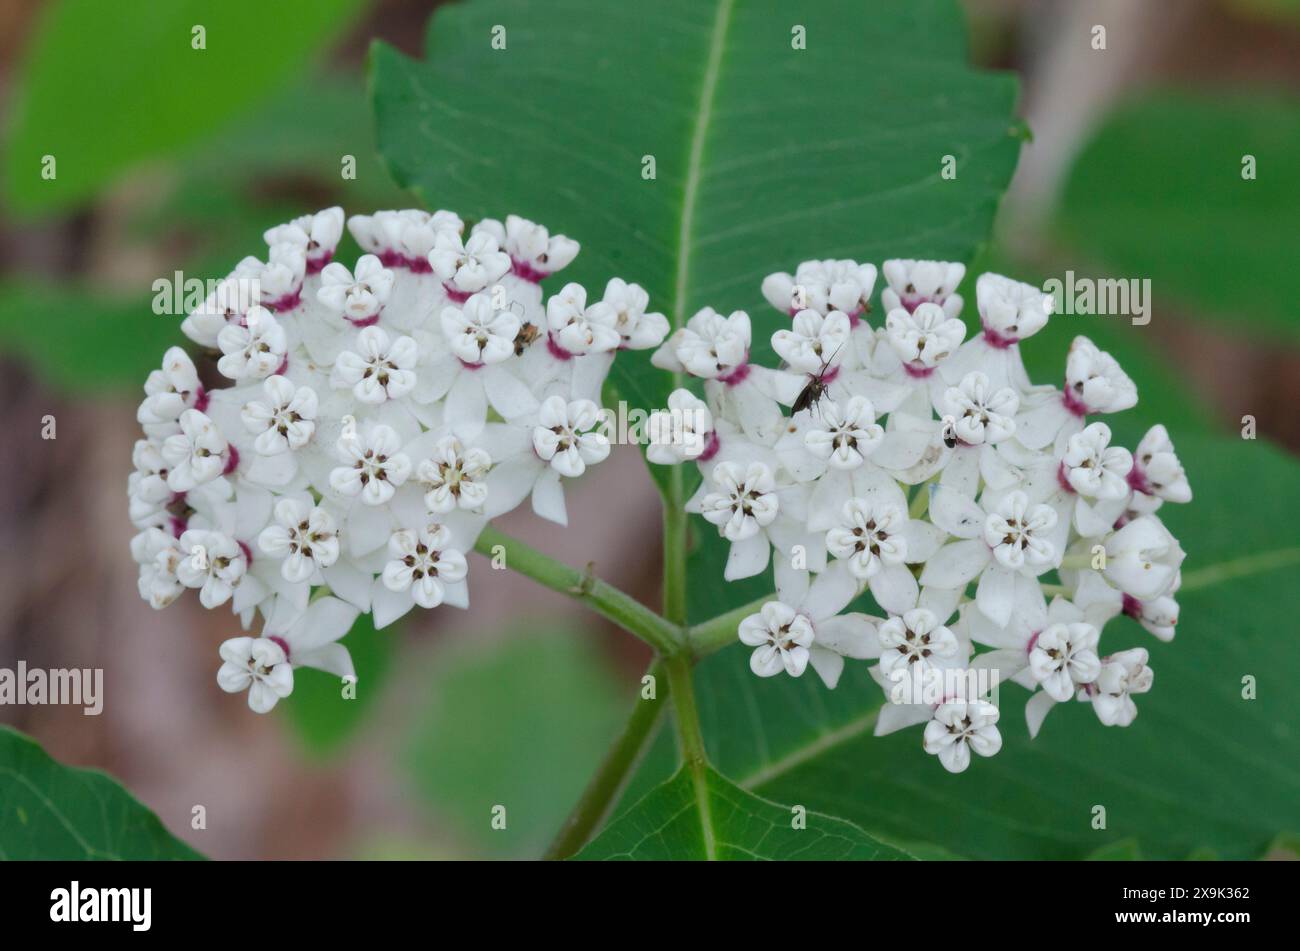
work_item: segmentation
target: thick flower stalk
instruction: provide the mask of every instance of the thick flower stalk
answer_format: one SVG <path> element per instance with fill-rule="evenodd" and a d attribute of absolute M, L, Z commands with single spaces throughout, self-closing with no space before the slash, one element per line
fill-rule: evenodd
<path fill-rule="evenodd" d="M 1073 341 L 1061 385 L 1031 385 L 1020 357 L 1020 343 L 1047 325 L 1053 298 L 1030 285 L 986 273 L 975 282 L 979 330 L 970 338 L 956 289 L 965 274 L 962 264 L 894 259 L 884 263 L 883 320 L 868 321 L 877 268 L 851 261 L 812 261 L 763 281 L 763 295 L 792 322 L 771 337 L 781 365 L 770 369 L 750 364 L 751 322 L 747 313 L 700 310 L 653 355 L 654 364 L 700 379 L 706 402 L 684 389 L 672 395 L 672 407 L 707 406 L 693 431 L 657 421 L 679 448 L 658 447 L 649 458 L 665 465 L 694 461 L 704 480 L 686 509 L 703 515 L 731 546 L 723 573 L 729 581 L 754 576 L 773 566 L 776 594 L 737 629 L 756 676 L 803 676 L 809 667 L 833 689 L 850 661 L 863 661 L 886 694 L 876 733 L 924 724 L 923 747 L 954 773 L 999 750 L 999 683 L 1004 680 L 1030 691 L 1024 714 L 1034 736 L 1053 705 L 1073 700 L 1091 704 L 1102 724 L 1127 726 L 1138 712 L 1134 698 L 1152 688 L 1152 676 L 1143 647 L 1107 653 L 1099 642 L 1108 619 L 1127 613 L 1162 641 L 1173 638 L 1183 550 L 1157 514 L 1164 502 L 1190 502 L 1190 487 L 1164 427 L 1154 426 L 1134 451 L 1114 445 L 1104 416 L 1135 406 L 1137 389 L 1115 360 L 1081 336 Z"/>
<path fill-rule="evenodd" d="M 205 608 L 230 607 L 243 627 L 261 635 L 236 637 L 223 644 L 218 682 L 229 692 L 248 690 L 250 707 L 264 713 L 292 691 L 294 666 L 314 666 L 346 678 L 356 676 L 342 638 L 359 613 L 371 612 L 379 629 L 418 606 L 469 605 L 466 558 L 488 521 L 530 500 L 536 514 L 563 525 L 568 521 L 562 483 L 606 459 L 611 449 L 599 406 L 602 385 L 619 350 L 656 348 L 669 330 L 640 287 L 613 278 L 598 300 L 572 283 L 544 302 L 540 282 L 575 259 L 578 243 L 518 217 L 480 221 L 469 230 L 454 212 L 388 211 L 347 219 L 346 226 L 364 252 L 350 268 L 332 259 L 345 225 L 343 210 L 332 208 L 268 230 L 266 258 L 246 257 L 181 327 L 203 355 L 198 364 L 182 347 L 172 347 L 146 382 L 129 491 L 140 593 L 154 608 L 163 608 L 192 587 Z M 212 364 L 218 387 L 200 382 L 204 360 Z"/>

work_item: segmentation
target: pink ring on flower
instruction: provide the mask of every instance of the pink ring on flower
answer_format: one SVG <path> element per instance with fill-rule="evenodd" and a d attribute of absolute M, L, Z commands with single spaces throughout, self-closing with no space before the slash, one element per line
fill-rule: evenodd
<path fill-rule="evenodd" d="M 377 312 L 374 314 L 363 318 L 355 319 L 345 315 L 345 319 L 356 328 L 363 328 L 376 325 L 379 321 L 381 313 Z"/>
<path fill-rule="evenodd" d="M 209 404 L 210 396 L 206 389 L 200 385 L 195 392 L 193 408 L 201 412 L 205 411 Z"/>
<path fill-rule="evenodd" d="M 707 442 L 703 451 L 695 460 L 700 463 L 704 463 L 709 461 L 716 456 L 720 448 L 720 439 L 716 430 L 710 430 Z"/>
<path fill-rule="evenodd" d="M 1067 476 L 1067 468 L 1063 460 L 1058 466 L 1057 475 L 1058 484 L 1069 494 L 1073 495 L 1077 493 L 1073 486 L 1069 482 Z"/>
<path fill-rule="evenodd" d="M 919 366 L 906 362 L 902 364 L 904 370 L 907 375 L 913 378 L 922 379 L 930 377 L 934 372 L 937 367 L 931 367 Z"/>
<path fill-rule="evenodd" d="M 377 257 L 385 268 L 406 267 L 408 263 L 408 259 L 403 255 L 396 251 L 391 249 L 384 249 L 378 253 Z"/>
<path fill-rule="evenodd" d="M 554 335 L 548 333 L 547 340 L 547 347 L 550 354 L 558 360 L 566 361 L 571 359 L 576 355 L 555 341 Z"/>
<path fill-rule="evenodd" d="M 1062 397 L 1062 401 L 1067 410 L 1072 414 L 1080 418 L 1086 417 L 1088 409 L 1085 403 L 1074 395 L 1068 386 L 1063 390 Z"/>
<path fill-rule="evenodd" d="M 224 476 L 234 472 L 240 460 L 240 456 L 238 450 L 232 445 L 227 445 L 227 451 L 228 455 L 226 463 L 221 474 Z"/>
<path fill-rule="evenodd" d="M 333 257 L 333 250 L 322 255 L 307 260 L 306 269 L 306 275 L 312 275 L 317 274 L 325 268 L 331 261 Z"/>
<path fill-rule="evenodd" d="M 525 261 L 512 258 L 512 272 L 523 279 L 535 284 L 538 284 L 549 275 L 535 268 L 529 263 Z"/>
<path fill-rule="evenodd" d="M 1122 597 L 1122 613 L 1128 616 L 1136 619 L 1140 619 L 1142 614 L 1142 606 L 1140 601 L 1131 595 L 1125 593 Z"/>
<path fill-rule="evenodd" d="M 407 267 L 412 273 L 419 274 L 431 274 L 433 269 L 431 264 L 427 258 L 417 258 L 407 258 Z"/>
<path fill-rule="evenodd" d="M 443 287 L 449 298 L 456 303 L 464 303 L 472 296 L 472 292 L 461 291 L 453 286 L 448 282 L 444 282 Z"/>
<path fill-rule="evenodd" d="M 1127 481 L 1130 488 L 1137 492 L 1148 495 L 1153 495 L 1152 487 L 1143 469 L 1134 464 L 1127 475 Z"/>
<path fill-rule="evenodd" d="M 264 305 L 268 310 L 278 313 L 291 310 L 297 307 L 301 302 L 301 286 L 299 288 L 275 301 L 267 303 Z"/>
<path fill-rule="evenodd" d="M 986 343 L 991 347 L 995 349 L 1007 349 L 1013 346 L 1019 342 L 1019 338 L 1004 335 L 990 328 L 987 323 L 982 323 L 982 333 Z"/>
<path fill-rule="evenodd" d="M 1032 653 L 1033 650 L 1042 632 L 1041 630 L 1033 633 L 1026 646 L 1026 654 Z"/>
<path fill-rule="evenodd" d="M 247 565 L 251 565 L 253 561 L 253 557 L 251 549 L 246 543 L 240 540 L 235 540 L 245 557 Z"/>
<path fill-rule="evenodd" d="M 457 357 L 463 368 L 472 371 L 476 371 L 483 368 L 486 364 L 483 362 L 472 363 L 464 360 Z"/>
<path fill-rule="evenodd" d="M 746 354 L 745 360 L 727 372 L 716 377 L 717 381 L 729 386 L 735 386 L 740 384 L 749 376 L 751 368 L 748 362 L 748 354 Z"/>
<path fill-rule="evenodd" d="M 291 653 L 289 645 L 285 639 L 277 635 L 270 635 L 266 638 L 271 641 L 281 648 L 287 661 L 290 659 Z"/>

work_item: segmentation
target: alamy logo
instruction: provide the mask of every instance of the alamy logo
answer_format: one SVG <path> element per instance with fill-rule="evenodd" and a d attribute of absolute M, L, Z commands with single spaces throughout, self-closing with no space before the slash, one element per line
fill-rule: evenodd
<path fill-rule="evenodd" d="M 54 922 L 130 922 L 135 932 L 149 931 L 151 925 L 151 888 L 81 888 L 79 882 L 74 880 L 68 888 L 56 888 L 51 893 L 50 919 Z"/>
<path fill-rule="evenodd" d="M 103 669 L 54 669 L 28 668 L 25 661 L 19 661 L 16 669 L 0 668 L 0 705 L 81 705 L 86 716 L 97 716 L 103 711 Z"/>

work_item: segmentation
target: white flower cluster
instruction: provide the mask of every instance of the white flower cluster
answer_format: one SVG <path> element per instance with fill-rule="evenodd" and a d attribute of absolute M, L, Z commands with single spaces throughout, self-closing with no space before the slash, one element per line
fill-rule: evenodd
<path fill-rule="evenodd" d="M 355 677 L 348 651 L 338 643 L 360 612 L 372 612 L 380 629 L 413 608 L 468 604 L 466 557 L 486 522 L 529 499 L 537 514 L 561 524 L 567 522 L 561 479 L 579 476 L 610 453 L 609 439 L 598 429 L 601 386 L 619 349 L 652 349 L 670 329 L 663 314 L 649 313 L 645 290 L 614 278 L 600 299 L 589 302 L 584 287 L 570 283 L 544 303 L 540 280 L 568 265 L 579 251 L 577 243 L 520 217 L 480 221 L 469 230 L 454 212 L 383 211 L 346 220 L 347 228 L 364 252 L 352 269 L 331 260 L 344 229 L 344 211 L 334 207 L 266 231 L 267 259 L 247 257 L 181 325 L 186 337 L 211 354 L 227 386 L 209 389 L 186 351 L 174 346 L 146 382 L 129 491 L 141 596 L 158 609 L 193 587 L 207 609 L 229 604 L 246 630 L 260 611 L 265 621 L 261 637 L 236 637 L 222 645 L 219 684 L 228 691 L 249 690 L 250 707 L 264 713 L 293 689 L 292 668 L 305 665 Z"/>
<path fill-rule="evenodd" d="M 1073 340 L 1062 387 L 1030 385 L 1018 345 L 1047 324 L 1053 299 L 1033 286 L 985 273 L 975 284 L 981 331 L 968 341 L 956 288 L 965 274 L 962 264 L 909 260 L 885 261 L 884 322 L 875 328 L 866 320 L 878 271 L 870 263 L 811 261 L 763 281 L 764 296 L 793 322 L 771 338 L 782 365 L 775 370 L 750 364 L 751 324 L 747 313 L 701 310 L 653 355 L 654 364 L 702 379 L 707 405 L 685 389 L 673 393 L 672 408 L 695 407 L 710 429 L 652 457 L 657 462 L 696 461 L 704 481 L 686 507 L 711 522 L 731 545 L 724 576 L 730 580 L 758 575 L 775 561 L 776 597 L 738 627 L 757 676 L 802 675 L 808 665 L 833 689 L 848 659 L 876 661 L 869 671 L 888 696 L 876 733 L 924 723 L 924 747 L 954 773 L 1002 746 L 992 685 L 1005 678 L 1032 691 L 1025 712 L 1033 735 L 1052 705 L 1072 699 L 1091 703 L 1103 724 L 1126 726 L 1137 715 L 1133 697 L 1150 689 L 1153 679 L 1143 647 L 1103 655 L 1098 637 L 1108 619 L 1125 612 L 1163 641 L 1173 638 L 1183 551 L 1156 514 L 1163 502 L 1189 502 L 1192 493 L 1164 427 L 1154 426 L 1133 452 L 1111 444 L 1111 430 L 1097 418 L 1135 406 L 1137 389 L 1112 358 L 1082 336 Z M 885 617 L 843 612 L 867 588 Z"/>

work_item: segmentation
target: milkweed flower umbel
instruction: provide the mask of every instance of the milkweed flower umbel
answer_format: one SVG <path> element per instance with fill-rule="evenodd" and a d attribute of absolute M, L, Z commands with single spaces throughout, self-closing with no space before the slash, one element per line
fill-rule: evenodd
<path fill-rule="evenodd" d="M 598 429 L 601 387 L 618 351 L 657 348 L 670 329 L 641 286 L 613 277 L 600 298 L 569 282 L 547 301 L 540 283 L 575 260 L 578 243 L 518 216 L 467 224 L 451 211 L 392 210 L 346 219 L 341 208 L 330 208 L 267 230 L 265 256 L 245 258 L 180 325 L 193 348 L 171 347 L 147 379 L 137 417 L 145 433 L 135 448 L 128 490 L 141 597 L 159 610 L 194 588 L 204 608 L 232 608 L 242 628 L 264 632 L 223 643 L 218 683 L 227 691 L 248 691 L 250 708 L 263 713 L 292 692 L 294 668 L 311 665 L 344 677 L 355 676 L 344 638 L 358 614 L 369 612 L 380 629 L 415 607 L 468 606 L 467 554 L 489 519 L 513 509 L 531 494 L 538 515 L 565 523 L 563 484 L 609 456 L 610 442 Z M 364 252 L 351 264 L 334 259 L 345 227 Z"/>
<path fill-rule="evenodd" d="M 1174 638 L 1183 549 L 1158 514 L 1163 503 L 1189 503 L 1192 490 L 1166 430 L 1156 425 L 1133 451 L 1116 444 L 1104 416 L 1133 408 L 1138 389 L 1114 358 L 1080 335 L 1071 346 L 1060 386 L 1031 384 L 1018 349 L 1049 322 L 1054 301 L 1039 288 L 992 273 L 974 281 L 979 325 L 973 338 L 961 317 L 963 264 L 902 259 L 883 262 L 882 319 L 870 321 L 875 266 L 851 261 L 809 261 L 764 279 L 761 293 L 789 324 L 771 335 L 778 365 L 763 368 L 749 362 L 754 322 L 747 313 L 702 309 L 654 355 L 655 364 L 696 378 L 706 398 L 709 432 L 693 434 L 706 454 L 654 452 L 651 462 L 698 465 L 704 482 L 686 508 L 703 516 L 731 549 L 723 574 L 729 581 L 759 574 L 772 562 L 777 597 L 740 623 L 737 638 L 751 650 L 750 667 L 759 676 L 803 676 L 811 664 L 831 689 L 861 659 L 888 699 L 877 720 L 877 734 L 924 724 L 922 745 L 953 773 L 1001 749 L 998 680 L 1029 690 L 1024 716 L 1034 736 L 1052 705 L 1073 700 L 1090 703 L 1104 726 L 1129 726 L 1153 680 L 1144 648 L 1108 652 L 1104 628 L 1125 613 L 1162 641 Z M 682 389 L 673 398 L 679 406 L 697 398 Z"/>

